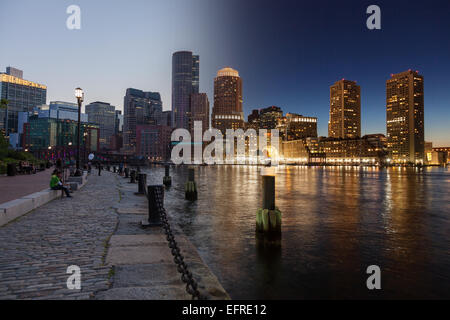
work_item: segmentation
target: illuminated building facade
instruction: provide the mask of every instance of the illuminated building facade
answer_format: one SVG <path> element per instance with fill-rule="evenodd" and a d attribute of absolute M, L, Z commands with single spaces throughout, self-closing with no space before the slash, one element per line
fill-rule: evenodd
<path fill-rule="evenodd" d="M 330 87 L 330 117 L 328 125 L 328 136 L 334 138 L 356 138 L 361 136 L 361 110 L 360 87 L 353 81 L 342 79 Z"/>
<path fill-rule="evenodd" d="M 326 154 L 326 162 L 333 164 L 380 164 L 384 162 L 385 154 L 383 148 L 377 146 L 380 142 L 375 142 L 371 137 L 365 136 L 361 138 L 344 139 L 336 138 L 323 138 L 319 139 L 319 150 Z"/>
<path fill-rule="evenodd" d="M 46 99 L 47 87 L 44 85 L 29 81 L 23 79 L 23 71 L 14 68 L 8 67 L 5 73 L 0 73 L 0 99 L 5 99 L 8 101 L 8 105 L 6 109 L 0 109 L 0 130 L 4 130 L 6 134 L 18 132 L 18 112 L 30 112 L 35 106 L 46 104 Z"/>
<path fill-rule="evenodd" d="M 322 138 L 309 138 L 286 141 L 282 141 L 282 158 L 285 163 L 310 164 L 325 163 L 333 165 L 352 165 L 356 164 L 369 165 L 378 165 L 384 163 L 386 154 L 385 149 L 379 146 L 383 143 L 371 136 L 365 136 L 361 138 L 345 139 L 320 137 Z"/>
<path fill-rule="evenodd" d="M 226 129 L 233 129 L 244 128 L 244 119 L 242 107 L 242 80 L 239 75 L 238 71 L 231 68 L 224 68 L 219 70 L 215 79 L 214 80 L 214 104 L 212 114 L 212 127 L 218 129 L 224 134 L 226 133 Z"/>
<path fill-rule="evenodd" d="M 387 144 L 390 160 L 395 163 L 423 163 L 425 158 L 424 149 L 424 81 L 423 76 L 416 71 L 409 70 L 404 72 L 396 74 L 392 74 L 390 79 L 386 80 L 386 118 Z"/>
<path fill-rule="evenodd" d="M 271 107 L 264 108 L 260 110 L 259 111 L 259 129 L 265 129 L 269 130 L 272 129 L 276 129 L 279 119 L 283 117 L 283 113 L 282 109 L 276 106 L 269 106 Z"/>
<path fill-rule="evenodd" d="M 287 113 L 285 117 L 278 118 L 277 128 L 280 132 L 280 136 L 283 140 L 288 141 L 296 140 L 311 137 L 317 137 L 317 117 L 307 117 L 300 115 L 292 113 Z"/>

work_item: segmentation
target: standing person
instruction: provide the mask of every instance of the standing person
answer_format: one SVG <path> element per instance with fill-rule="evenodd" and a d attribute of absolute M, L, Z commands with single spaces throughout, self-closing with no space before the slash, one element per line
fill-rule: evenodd
<path fill-rule="evenodd" d="M 61 181 L 61 172 L 57 171 L 59 170 L 54 170 L 51 177 L 50 184 L 50 188 L 53 190 L 63 190 L 68 198 L 73 197 L 69 194 L 69 190 L 66 186 L 65 187 Z"/>

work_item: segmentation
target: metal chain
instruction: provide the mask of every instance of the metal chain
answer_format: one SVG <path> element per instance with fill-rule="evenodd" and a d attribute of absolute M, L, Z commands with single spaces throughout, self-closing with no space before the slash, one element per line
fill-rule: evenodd
<path fill-rule="evenodd" d="M 158 211 L 160 215 L 161 219 L 168 243 L 168 245 L 174 258 L 174 261 L 177 266 L 177 270 L 181 275 L 181 279 L 186 285 L 186 291 L 191 295 L 193 300 L 195 299 L 200 300 L 206 300 L 206 297 L 200 294 L 198 289 L 198 285 L 195 279 L 193 279 L 192 273 L 188 269 L 188 267 L 184 261 L 184 257 L 181 253 L 170 226 L 165 209 L 164 208 L 162 195 L 159 188 L 157 188 L 155 193 L 156 199 L 155 198 Z"/>

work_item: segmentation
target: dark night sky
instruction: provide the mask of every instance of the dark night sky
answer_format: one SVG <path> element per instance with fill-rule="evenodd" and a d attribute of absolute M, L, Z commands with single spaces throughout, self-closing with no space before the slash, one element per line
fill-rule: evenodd
<path fill-rule="evenodd" d="M 362 133 L 385 132 L 385 82 L 391 74 L 411 69 L 419 71 L 425 78 L 425 114 L 426 140 L 431 140 L 437 145 L 450 145 L 450 35 L 450 1 L 295 1 L 246 0 L 234 3 L 237 22 L 230 29 L 237 39 L 233 51 L 234 67 L 238 69 L 244 81 L 244 106 L 246 115 L 254 108 L 276 105 L 287 111 L 319 117 L 319 135 L 327 135 L 327 126 L 329 107 L 329 86 L 338 80 L 344 78 L 356 81 L 361 86 L 362 108 Z M 376 3 L 381 9 L 381 30 L 368 30 L 366 26 L 366 7 Z"/>

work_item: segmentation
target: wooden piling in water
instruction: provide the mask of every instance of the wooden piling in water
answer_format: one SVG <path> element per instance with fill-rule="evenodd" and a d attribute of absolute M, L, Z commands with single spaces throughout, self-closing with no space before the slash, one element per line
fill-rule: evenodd
<path fill-rule="evenodd" d="M 166 187 L 171 186 L 172 180 L 170 174 L 170 167 L 169 165 L 165 165 L 165 176 L 163 178 L 163 183 Z"/>
<path fill-rule="evenodd" d="M 258 209 L 256 215 L 256 231 L 259 233 L 270 234 L 272 235 L 277 234 L 281 234 L 281 213 L 279 209 L 275 206 L 275 176 L 264 175 L 262 178 L 263 195 L 262 204 L 262 208 Z"/>
<path fill-rule="evenodd" d="M 189 168 L 188 171 L 188 180 L 185 185 L 185 199 L 193 201 L 197 200 L 198 195 L 197 190 L 195 179 L 195 168 Z"/>

